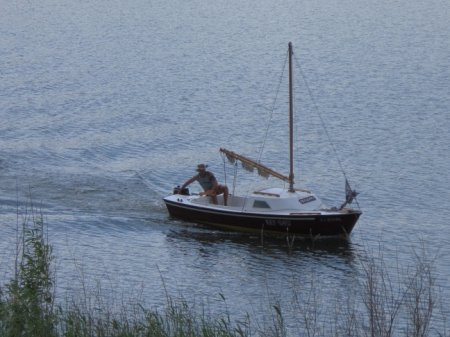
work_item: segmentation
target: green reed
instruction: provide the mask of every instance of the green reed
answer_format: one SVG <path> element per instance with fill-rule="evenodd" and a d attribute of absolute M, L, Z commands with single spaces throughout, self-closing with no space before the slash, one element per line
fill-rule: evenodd
<path fill-rule="evenodd" d="M 136 337 L 232 337 L 259 336 L 263 337 L 308 336 L 362 336 L 379 337 L 402 336 L 424 337 L 431 336 L 449 336 L 445 325 L 433 326 L 433 319 L 438 318 L 442 322 L 443 315 L 438 315 L 440 302 L 433 272 L 433 259 L 428 257 L 425 251 L 416 255 L 416 264 L 401 271 L 405 274 L 401 283 L 393 281 L 382 259 L 378 259 L 369 254 L 360 258 L 360 281 L 356 282 L 352 297 L 348 296 L 349 291 L 337 292 L 336 299 L 326 299 L 328 303 L 336 301 L 334 312 L 322 307 L 325 300 L 320 298 L 322 285 L 313 274 L 310 284 L 303 284 L 293 289 L 291 299 L 277 299 L 267 305 L 271 314 L 268 319 L 250 318 L 248 313 L 243 321 L 232 320 L 228 312 L 220 315 L 212 315 L 200 312 L 185 300 L 174 300 L 169 294 L 164 309 L 147 309 L 137 299 L 134 304 L 125 306 L 118 310 L 104 305 L 99 309 L 86 304 L 91 302 L 89 298 L 81 299 L 77 302 L 68 300 L 65 304 L 55 304 L 55 273 L 53 263 L 52 247 L 48 242 L 42 214 L 26 216 L 19 228 L 14 277 L 0 289 L 0 336 L 11 337 L 88 337 Z M 285 312 L 294 317 L 295 324 L 289 323 L 293 319 L 287 319 Z M 100 292 L 96 297 L 98 302 L 104 303 Z M 219 294 L 224 303 L 226 297 Z"/>
<path fill-rule="evenodd" d="M 31 214 L 32 221 L 24 220 L 18 238 L 15 269 L 15 276 L 1 292 L 2 296 L 0 300 L 1 335 L 14 337 L 21 336 L 43 336 L 50 337 L 54 335 L 57 318 L 54 312 L 54 276 L 50 266 L 53 259 L 51 247 L 48 243 L 44 230 L 44 223 L 41 215 Z"/>
<path fill-rule="evenodd" d="M 55 274 L 53 270 L 53 261 L 52 248 L 48 242 L 42 214 L 33 214 L 24 218 L 22 225 L 17 227 L 19 233 L 17 246 L 15 271 L 13 279 L 0 289 L 0 336 L 11 337 L 45 337 L 62 336 L 67 337 L 102 336 L 115 337 L 135 336 L 158 337 L 162 336 L 191 337 L 209 337 L 248 336 L 245 325 L 241 323 L 232 324 L 229 317 L 213 318 L 204 314 L 197 314 L 184 299 L 176 302 L 168 296 L 166 308 L 162 311 L 145 309 L 141 304 L 137 303 L 131 307 L 124 308 L 118 313 L 104 307 L 101 311 L 95 310 L 86 305 L 68 301 L 64 306 L 55 304 Z M 90 303 L 87 298 L 81 303 Z"/>

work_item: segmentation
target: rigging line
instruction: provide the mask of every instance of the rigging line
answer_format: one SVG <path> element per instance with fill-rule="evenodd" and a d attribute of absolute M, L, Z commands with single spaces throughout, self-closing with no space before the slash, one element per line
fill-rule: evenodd
<path fill-rule="evenodd" d="M 233 165 L 234 169 L 234 170 L 233 186 L 232 195 L 235 195 L 235 190 L 236 186 L 237 176 L 238 170 L 237 172 L 238 165 L 236 161 Z"/>
<path fill-rule="evenodd" d="M 306 77 L 300 64 L 298 60 L 294 54 L 294 58 L 297 65 L 300 71 L 301 76 L 306 87 L 309 95 L 311 99 L 315 110 L 318 115 L 328 140 L 337 159 L 340 168 L 346 180 L 347 180 L 347 176 L 344 169 L 341 161 L 338 155 L 336 148 L 333 143 L 321 114 L 313 95 L 311 90 L 306 79 Z"/>
<path fill-rule="evenodd" d="M 223 156 L 222 155 L 223 162 L 224 178 L 224 183 L 226 186 L 227 182 L 226 166 L 226 164 L 225 157 Z"/>
<path fill-rule="evenodd" d="M 257 162 L 260 163 L 264 148 L 265 144 L 266 143 L 269 130 L 276 104 L 280 90 L 281 85 L 287 62 L 288 56 L 289 53 L 287 51 L 286 55 L 285 60 L 283 64 L 281 75 L 279 79 L 279 80 L 274 100 L 270 114 L 269 121 L 268 121 L 264 137 L 259 153 Z"/>
<path fill-rule="evenodd" d="M 236 162 L 232 164 L 233 168 L 233 184 L 232 193 L 230 194 L 234 195 L 235 193 L 236 184 L 237 176 L 237 162 Z M 227 185 L 227 171 L 226 160 L 226 156 L 222 153 L 221 152 L 221 156 L 223 160 L 224 170 L 224 175 L 225 185 Z"/>

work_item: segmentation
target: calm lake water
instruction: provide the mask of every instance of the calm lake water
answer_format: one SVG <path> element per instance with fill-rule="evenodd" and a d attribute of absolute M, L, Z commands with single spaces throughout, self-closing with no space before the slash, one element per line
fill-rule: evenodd
<path fill-rule="evenodd" d="M 232 313 L 261 315 L 272 299 L 289 298 L 297 284 L 307 284 L 313 278 L 320 281 L 321 297 L 352 295 L 349 286 L 358 276 L 358 261 L 365 251 L 381 251 L 388 268 L 411 264 L 423 245 L 435 260 L 435 273 L 444 299 L 450 295 L 450 89 L 450 2 L 442 0 L 421 1 L 311 0 L 262 1 L 62 0 L 0 1 L 0 279 L 7 280 L 13 268 L 16 228 L 32 205 L 44 215 L 56 259 L 58 295 L 65 298 L 87 287 L 141 298 L 153 305 L 165 303 L 165 290 L 209 305 L 213 310 L 221 310 L 223 294 Z M 232 187 L 233 168 L 225 165 L 218 151 L 221 146 L 257 158 L 270 120 L 270 126 L 261 161 L 282 172 L 287 172 L 286 105 L 286 82 L 284 77 L 275 111 L 271 113 L 289 42 L 293 42 L 296 60 L 300 65 L 313 96 L 312 100 L 301 78 L 296 76 L 296 135 L 297 143 L 296 186 L 313 190 L 332 207 L 343 202 L 344 178 L 314 107 L 318 107 L 349 180 L 361 194 L 358 198 L 363 214 L 348 242 L 303 243 L 297 240 L 291 250 L 285 241 L 262 240 L 256 235 L 221 232 L 170 219 L 161 198 L 192 175 L 197 164 L 204 161 L 221 181 Z M 257 186 L 276 186 L 277 182 L 239 171 L 235 190 L 246 193 Z"/>

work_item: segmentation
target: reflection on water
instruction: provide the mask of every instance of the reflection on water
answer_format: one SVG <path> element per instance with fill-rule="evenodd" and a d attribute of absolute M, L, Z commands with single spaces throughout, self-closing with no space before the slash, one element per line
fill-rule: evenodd
<path fill-rule="evenodd" d="M 253 234 L 230 232 L 222 230 L 218 231 L 190 225 L 188 229 L 172 231 L 167 234 L 168 239 L 185 240 L 194 240 L 199 243 L 206 246 L 221 245 L 235 245 L 241 249 L 251 252 L 276 256 L 289 255 L 293 257 L 298 257 L 302 255 L 317 256 L 332 256 L 353 259 L 354 249 L 350 238 L 330 238 L 313 240 L 308 238 L 296 237 L 286 238 L 281 238 L 264 237 Z"/>

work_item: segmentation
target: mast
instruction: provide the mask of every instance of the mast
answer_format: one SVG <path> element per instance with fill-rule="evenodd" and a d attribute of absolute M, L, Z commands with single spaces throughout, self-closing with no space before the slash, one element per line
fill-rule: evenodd
<path fill-rule="evenodd" d="M 295 192 L 294 187 L 293 159 L 293 101 L 293 86 L 292 63 L 292 59 L 293 51 L 291 41 L 288 45 L 289 53 L 289 144 L 290 160 L 289 183 L 289 192 Z"/>

